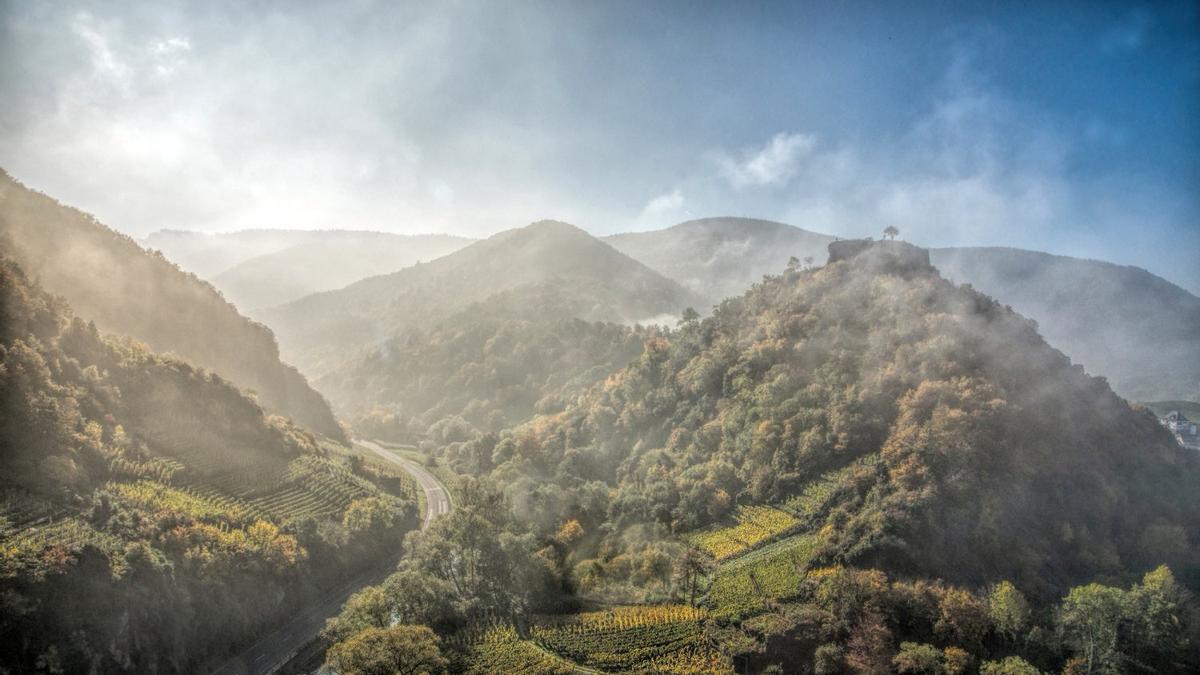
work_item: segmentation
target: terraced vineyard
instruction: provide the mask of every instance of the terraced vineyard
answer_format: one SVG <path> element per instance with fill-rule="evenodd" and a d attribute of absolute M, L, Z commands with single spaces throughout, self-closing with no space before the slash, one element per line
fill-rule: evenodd
<path fill-rule="evenodd" d="M 304 456 L 292 461 L 284 478 L 284 485 L 276 491 L 250 500 L 251 507 L 278 518 L 286 519 L 338 517 L 353 500 L 375 495 L 378 491 L 366 481 L 333 461 L 315 456 Z"/>
<path fill-rule="evenodd" d="M 609 672 L 619 672 L 648 669 L 659 672 L 677 672 L 649 668 L 650 663 L 671 664 L 680 669 L 695 667 L 699 663 L 721 661 L 705 641 L 702 623 L 708 616 L 703 610 L 684 605 L 621 606 L 615 609 L 580 614 L 539 618 L 531 628 L 531 637 L 547 649 L 583 666 Z"/>
<path fill-rule="evenodd" d="M 64 515 L 61 508 L 22 489 L 16 488 L 7 488 L 0 492 L 0 537 L 4 537 L 43 522 L 48 522 Z"/>
<path fill-rule="evenodd" d="M 744 552 L 797 526 L 801 521 L 795 516 L 787 511 L 769 506 L 744 506 L 739 508 L 736 517 L 736 524 L 732 526 L 716 526 L 695 532 L 688 536 L 689 541 L 719 562 Z"/>
<path fill-rule="evenodd" d="M 530 623 L 530 640 L 522 640 L 512 628 L 497 622 L 461 633 L 447 643 L 465 656 L 467 673 L 520 672 L 534 674 L 629 672 L 656 673 L 732 673 L 730 665 L 705 639 L 703 623 L 709 618 L 706 611 L 684 605 L 618 606 L 609 610 L 567 615 L 539 616 Z"/>
<path fill-rule="evenodd" d="M 305 454 L 280 468 L 272 462 L 273 474 L 244 476 L 231 481 L 221 481 L 221 474 L 199 471 L 172 458 L 156 457 L 135 462 L 115 455 L 109 460 L 115 479 L 108 482 L 103 489 L 116 501 L 148 513 L 169 512 L 212 524 L 244 525 L 262 517 L 283 521 L 312 517 L 339 519 L 353 500 L 379 495 L 382 491 L 333 458 Z M 120 537 L 97 529 L 73 510 L 66 510 L 23 490 L 9 488 L 0 493 L 0 548 L 7 566 L 33 564 L 47 549 L 56 548 L 76 552 L 90 544 L 114 557 L 124 550 Z M 403 485 L 404 491 L 416 492 L 411 477 Z"/>
<path fill-rule="evenodd" d="M 25 529 L 0 542 L 0 560 L 8 566 L 36 565 L 48 549 L 58 548 L 68 552 L 78 552 L 88 546 L 97 548 L 111 558 L 115 558 L 124 551 L 125 545 L 121 539 L 113 535 L 97 530 L 81 518 L 70 517 L 48 524 Z M 19 569 L 0 568 L 0 577 L 15 574 Z"/>
<path fill-rule="evenodd" d="M 159 511 L 163 510 L 181 513 L 198 520 L 211 522 L 219 520 L 227 520 L 234 523 L 242 523 L 251 516 L 251 509 L 238 499 L 232 498 L 215 491 L 198 488 L 177 489 L 151 480 L 142 480 L 131 483 L 120 483 L 110 482 L 105 488 L 124 500 L 150 511 Z"/>
<path fill-rule="evenodd" d="M 799 534 L 768 545 L 725 563 L 715 571 L 707 597 L 715 608 L 715 615 L 725 618 L 744 617 L 761 611 L 769 601 L 788 598 L 796 594 L 809 562 L 820 545 L 819 534 Z"/>
<path fill-rule="evenodd" d="M 589 672 L 562 658 L 548 652 L 529 640 L 522 640 L 512 627 L 496 624 L 463 639 L 459 643 L 466 660 L 465 672 L 474 675 L 490 675 L 494 673 L 523 673 L 531 675 L 566 675 Z"/>

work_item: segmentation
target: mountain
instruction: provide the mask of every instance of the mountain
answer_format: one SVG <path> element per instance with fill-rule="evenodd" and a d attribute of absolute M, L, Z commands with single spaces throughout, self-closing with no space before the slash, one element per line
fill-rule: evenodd
<path fill-rule="evenodd" d="M 247 259 L 212 277 L 211 282 L 233 303 L 245 312 L 287 303 L 313 293 L 336 289 L 367 277 L 393 272 L 421 261 L 429 261 L 453 252 L 471 243 L 471 239 L 446 235 L 400 235 L 378 232 L 329 231 L 317 233 L 310 241 L 295 244 L 281 250 Z"/>
<path fill-rule="evenodd" d="M 835 238 L 776 222 L 744 218 L 721 217 L 688 221 L 663 230 L 612 235 L 603 239 L 614 248 L 683 285 L 704 298 L 709 305 L 742 293 L 765 274 L 782 269 L 792 255 L 801 260 L 811 256 L 817 265 L 824 262 L 827 244 Z"/>
<path fill-rule="evenodd" d="M 317 235 L 317 231 L 277 229 L 258 229 L 221 233 L 210 233 L 181 230 L 164 229 L 153 232 L 138 242 L 147 249 L 160 251 L 164 256 L 185 270 L 205 279 L 210 279 L 244 261 L 258 256 L 270 254 L 301 243 L 312 241 Z"/>
<path fill-rule="evenodd" d="M 313 376 L 323 376 L 338 366 L 349 352 L 375 344 L 415 327 L 433 324 L 495 294 L 529 284 L 560 285 L 559 301 L 568 305 L 574 317 L 590 321 L 632 322 L 659 320 L 699 301 L 685 289 L 572 225 L 545 220 L 518 229 L 506 231 L 441 258 L 388 274 L 365 279 L 339 290 L 316 294 L 262 313 L 263 319 L 276 330 L 285 353 Z"/>
<path fill-rule="evenodd" d="M 12 672 L 197 672 L 336 584 L 386 549 L 398 547 L 405 530 L 416 525 L 416 500 L 412 494 L 387 495 L 384 481 L 334 456 L 313 437 L 284 418 L 267 414 L 256 402 L 217 375 L 151 351 L 134 340 L 105 335 L 28 279 L 0 246 L 0 642 L 0 670 Z M 366 520 L 380 527 L 343 526 L 346 512 L 377 514 Z"/>
<path fill-rule="evenodd" d="M 444 420 L 493 432 L 525 421 L 536 413 L 558 412 L 579 393 L 625 365 L 641 352 L 642 345 L 658 328 L 579 320 L 574 299 L 587 294 L 574 286 L 578 280 L 562 279 L 551 282 L 528 284 L 495 294 L 441 321 L 425 326 L 414 327 L 315 382 L 362 433 L 375 437 L 407 441 L 419 440 L 430 427 Z"/>
<path fill-rule="evenodd" d="M 1106 376 L 1121 396 L 1142 401 L 1183 398 L 1200 401 L 1200 300 L 1183 289 L 1139 268 L 1010 248 L 951 248 L 930 250 L 932 263 L 953 281 L 970 284 L 1036 321 L 1047 340 L 1094 374 Z M 764 275 L 781 269 L 789 257 L 812 257 L 816 265 L 825 262 L 824 246 L 834 238 L 779 223 L 731 218 L 715 218 L 686 222 L 661 231 L 616 235 L 607 239 L 614 247 L 714 302 L 739 294 Z"/>
<path fill-rule="evenodd" d="M 197 366 L 213 371 L 244 389 L 253 391 L 267 408 L 284 414 L 309 429 L 340 440 L 344 435 L 324 398 L 310 387 L 298 371 L 280 361 L 277 344 L 269 329 L 240 315 L 212 286 L 104 225 L 91 216 L 57 202 L 20 184 L 6 173 L 0 172 L 0 238 L 5 239 L 13 260 L 48 291 L 64 297 L 78 315 L 95 322 L 101 330 L 130 336 L 144 342 L 155 352 L 169 352 Z"/>
<path fill-rule="evenodd" d="M 952 248 L 931 250 L 932 261 L 949 279 L 968 283 L 1035 320 L 1045 338 L 1093 373 L 1107 376 L 1116 391 L 1131 400 L 1146 401 L 1181 399 L 1200 401 L 1200 298 L 1142 268 L 1009 248 Z"/>
<path fill-rule="evenodd" d="M 1129 579 L 1165 561 L 1194 583 L 1200 570 L 1195 537 L 1200 525 L 1200 456 L 1179 447 L 1148 411 L 1132 408 L 1101 379 L 1089 376 L 1038 335 L 1035 324 L 984 294 L 941 278 L 925 251 L 900 242 L 847 241 L 830 244 L 830 261 L 818 270 L 788 270 L 721 304 L 710 318 L 686 321 L 678 331 L 648 340 L 641 356 L 576 399 L 565 411 L 541 416 L 505 435 L 447 447 L 450 465 L 535 485 L 554 502 L 521 497 L 519 515 L 548 529 L 573 519 L 592 536 L 578 539 L 564 568 L 586 571 L 593 592 L 633 582 L 643 556 L 659 555 L 649 532 L 683 535 L 719 559 L 746 554 L 744 561 L 717 570 L 708 598 L 720 614 L 734 617 L 763 611 L 763 603 L 795 593 L 804 567 L 834 564 L 874 567 L 893 573 L 981 586 L 1007 579 L 1042 599 L 1096 578 Z M 603 484 L 609 496 L 600 499 L 595 484 Z"/>

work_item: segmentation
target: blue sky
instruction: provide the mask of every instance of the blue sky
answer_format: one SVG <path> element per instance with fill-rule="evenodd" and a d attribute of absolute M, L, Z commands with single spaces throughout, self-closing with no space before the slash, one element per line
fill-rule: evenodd
<path fill-rule="evenodd" d="M 763 217 L 841 236 L 872 235 L 890 224 L 923 245 L 1011 245 L 1143 266 L 1195 292 L 1200 291 L 1200 21 L 1196 3 L 731 3 L 645 2 L 243 3 L 30 3 L 0 0 L 0 165 L 27 183 L 136 236 L 165 226 L 218 231 L 254 227 L 337 227 L 482 235 L 548 217 L 567 220 L 598 234 L 663 227 L 695 216 L 736 215 Z"/>

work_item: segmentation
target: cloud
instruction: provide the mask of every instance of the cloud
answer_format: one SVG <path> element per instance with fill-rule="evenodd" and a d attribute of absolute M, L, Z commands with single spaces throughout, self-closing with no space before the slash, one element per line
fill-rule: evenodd
<path fill-rule="evenodd" d="M 684 198 L 680 189 L 676 188 L 670 192 L 655 197 L 646 204 L 642 211 L 642 217 L 657 217 L 680 209 L 684 203 Z"/>
<path fill-rule="evenodd" d="M 668 192 L 655 196 L 646 203 L 633 222 L 634 228 L 640 230 L 651 229 L 675 224 L 686 219 L 689 212 L 685 207 L 686 200 L 681 189 L 677 187 Z"/>
<path fill-rule="evenodd" d="M 795 173 L 798 162 L 806 155 L 811 153 L 816 144 L 815 136 L 798 133 L 781 132 L 772 137 L 761 149 L 744 154 L 740 160 L 724 153 L 718 153 L 716 159 L 722 174 L 734 188 L 738 189 L 750 186 L 782 185 L 787 183 Z"/>
<path fill-rule="evenodd" d="M 117 55 L 110 43 L 109 32 L 110 28 L 94 18 L 90 13 L 81 11 L 75 15 L 70 25 L 71 32 L 82 41 L 89 52 L 93 72 L 96 77 L 107 81 L 125 92 L 129 89 L 132 71 L 129 65 Z"/>

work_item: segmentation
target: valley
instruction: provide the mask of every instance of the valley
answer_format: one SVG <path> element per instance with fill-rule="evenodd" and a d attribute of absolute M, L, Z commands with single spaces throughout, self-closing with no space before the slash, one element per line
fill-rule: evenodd
<path fill-rule="evenodd" d="M 53 2 L 0 2 L 0 675 L 1192 675 L 1200 672 L 1200 76 L 1200 12 L 1196 0 L 1077 2 L 756 2 L 512 0 L 501 2 Z"/>
<path fill-rule="evenodd" d="M 330 591 L 322 598 L 309 603 L 309 607 L 238 654 L 214 671 L 214 675 L 251 675 L 255 673 L 274 673 L 285 667 L 311 644 L 318 639 L 327 619 L 334 616 L 351 595 L 366 587 L 383 581 L 395 566 L 392 557 L 385 554 L 381 565 L 374 565 L 378 569 L 367 570 Z M 413 478 L 424 493 L 421 528 L 426 530 L 435 518 L 449 513 L 451 506 L 448 489 L 433 475 L 411 460 L 405 459 L 369 440 L 355 439 L 354 444 L 366 448 L 387 462 L 398 465 Z"/>
<path fill-rule="evenodd" d="M 1129 403 L 1042 339 L 1042 326 L 971 287 L 942 278 L 942 264 L 1028 306 L 1046 297 L 1019 290 L 1096 265 L 1014 252 L 924 250 L 898 241 L 841 241 L 764 220 L 708 219 L 653 233 L 597 239 L 567 223 L 539 222 L 474 243 L 452 240 L 447 254 L 374 277 L 343 248 L 361 279 L 259 312 L 282 346 L 275 358 L 297 358 L 303 383 L 339 422 L 306 429 L 260 405 L 251 390 L 238 388 L 218 355 L 211 375 L 102 333 L 22 278 L 18 261 L 55 269 L 28 241 L 13 248 L 8 316 L 17 317 L 5 372 L 39 372 L 12 359 L 33 344 L 49 374 L 18 389 L 58 397 L 61 422 L 89 439 L 65 461 L 93 477 L 73 478 L 46 464 L 12 464 L 40 482 L 5 484 L 6 574 L 37 594 L 40 579 L 68 573 L 43 566 L 49 552 L 81 560 L 99 553 L 118 571 L 136 537 L 205 578 L 207 565 L 248 564 L 209 558 L 228 544 L 174 543 L 188 526 L 220 538 L 242 526 L 248 543 L 274 527 L 288 567 L 273 611 L 247 615 L 229 653 L 200 667 L 218 673 L 307 672 L 323 663 L 350 672 L 377 651 L 361 641 L 402 636 L 452 672 L 754 672 L 797 659 L 863 670 L 875 659 L 932 658 L 943 663 L 1016 653 L 1026 663 L 1055 663 L 1073 650 L 1071 641 L 1019 642 L 1010 631 L 1073 631 L 1055 612 L 1096 577 L 1125 582 L 1110 592 L 1180 607 L 1198 565 L 1190 535 L 1200 516 L 1194 490 L 1200 456 L 1179 447 L 1151 413 Z M 1149 282 L 1141 308 L 1186 319 L 1193 310 L 1172 286 Z M 13 184 L 0 210 L 28 203 L 72 227 L 98 228 Z M 325 251 L 321 233 L 306 233 L 307 242 L 269 241 L 276 253 L 219 248 L 252 267 L 301 245 Z M 1182 648 L 1134 641 L 1125 646 L 1170 669 L 1188 661 Z M 97 317 L 106 311 L 66 269 L 46 276 Z M 989 606 L 1008 601 L 1044 608 L 1013 629 Z M 178 266 L 155 272 L 194 285 L 201 303 L 221 296 Z M 171 371 L 174 384 L 127 370 L 132 357 Z M 1143 368 L 1152 393 L 1174 393 L 1171 375 Z M 946 626 L 958 612 L 976 612 L 973 633 Z M 25 237 L 30 217 L 4 220 L 9 237 Z M 1088 338 L 1124 351 L 1126 337 L 1102 332 Z M 224 391 L 235 406 L 205 403 L 206 387 Z M 131 529 L 113 509 L 161 524 Z M 1177 334 L 1158 326 L 1161 340 L 1186 341 L 1186 322 Z M 143 261 L 147 253 L 130 248 L 106 254 Z M 54 484 L 66 484 L 78 497 L 50 496 Z M 290 450 L 233 452 L 279 442 Z M 139 334 L 170 340 L 150 323 Z M 1066 295 L 1083 281 L 1055 285 Z M 1158 347 L 1168 362 L 1184 356 Z"/>

